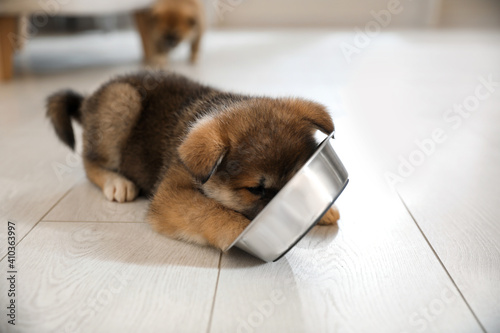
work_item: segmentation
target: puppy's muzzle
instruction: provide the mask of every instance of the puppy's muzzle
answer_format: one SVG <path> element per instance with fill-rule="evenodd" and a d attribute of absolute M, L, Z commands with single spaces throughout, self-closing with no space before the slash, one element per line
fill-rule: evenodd
<path fill-rule="evenodd" d="M 173 48 L 178 45 L 180 41 L 180 38 L 177 34 L 173 33 L 168 33 L 163 36 L 164 45 L 169 49 Z"/>

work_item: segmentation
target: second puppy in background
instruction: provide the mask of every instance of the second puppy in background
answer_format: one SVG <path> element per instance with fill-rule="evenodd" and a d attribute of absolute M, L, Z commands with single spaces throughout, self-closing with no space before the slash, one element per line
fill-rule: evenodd
<path fill-rule="evenodd" d="M 190 42 L 190 62 L 193 63 L 197 60 L 201 38 L 204 30 L 204 20 L 203 7 L 200 0 L 159 0 L 150 8 L 135 12 L 135 21 L 140 34 L 143 46 L 145 62 L 151 65 L 162 66 L 166 65 L 168 53 L 184 40 Z"/>

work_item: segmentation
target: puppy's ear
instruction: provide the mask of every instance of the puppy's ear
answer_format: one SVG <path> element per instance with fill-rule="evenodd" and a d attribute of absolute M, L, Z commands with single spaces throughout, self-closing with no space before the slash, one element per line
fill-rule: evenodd
<path fill-rule="evenodd" d="M 182 143 L 178 148 L 178 152 L 181 160 L 193 176 L 203 183 L 209 179 L 222 161 L 227 150 L 227 146 L 224 141 L 220 125 L 215 118 L 202 118 L 195 123 Z"/>
<path fill-rule="evenodd" d="M 297 110 L 297 111 L 301 117 L 309 122 L 317 129 L 328 135 L 334 131 L 334 125 L 331 117 L 325 107 L 321 104 L 310 101 L 299 99 L 295 99 L 290 101 L 292 104 L 292 109 Z"/>

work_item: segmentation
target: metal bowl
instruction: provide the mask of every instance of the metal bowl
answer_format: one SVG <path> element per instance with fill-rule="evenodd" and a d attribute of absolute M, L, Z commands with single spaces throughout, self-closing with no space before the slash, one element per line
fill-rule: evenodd
<path fill-rule="evenodd" d="M 233 242 L 229 248 L 235 246 L 267 262 L 276 261 L 288 252 L 321 218 L 332 205 L 348 183 L 348 173 L 335 152 L 332 145 L 334 133 L 331 133 L 319 146 L 312 156 L 305 164 L 279 192 L 254 219 L 238 238 Z"/>

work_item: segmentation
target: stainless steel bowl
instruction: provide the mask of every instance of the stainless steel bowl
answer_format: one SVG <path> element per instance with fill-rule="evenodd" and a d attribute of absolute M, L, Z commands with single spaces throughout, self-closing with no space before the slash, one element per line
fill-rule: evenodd
<path fill-rule="evenodd" d="M 316 224 L 331 206 L 344 189 L 348 182 L 348 173 L 333 148 L 333 132 L 321 143 L 315 152 L 306 163 L 253 220 L 237 239 L 231 244 L 230 248 L 235 246 L 267 262 L 278 260 L 285 254 Z"/>

